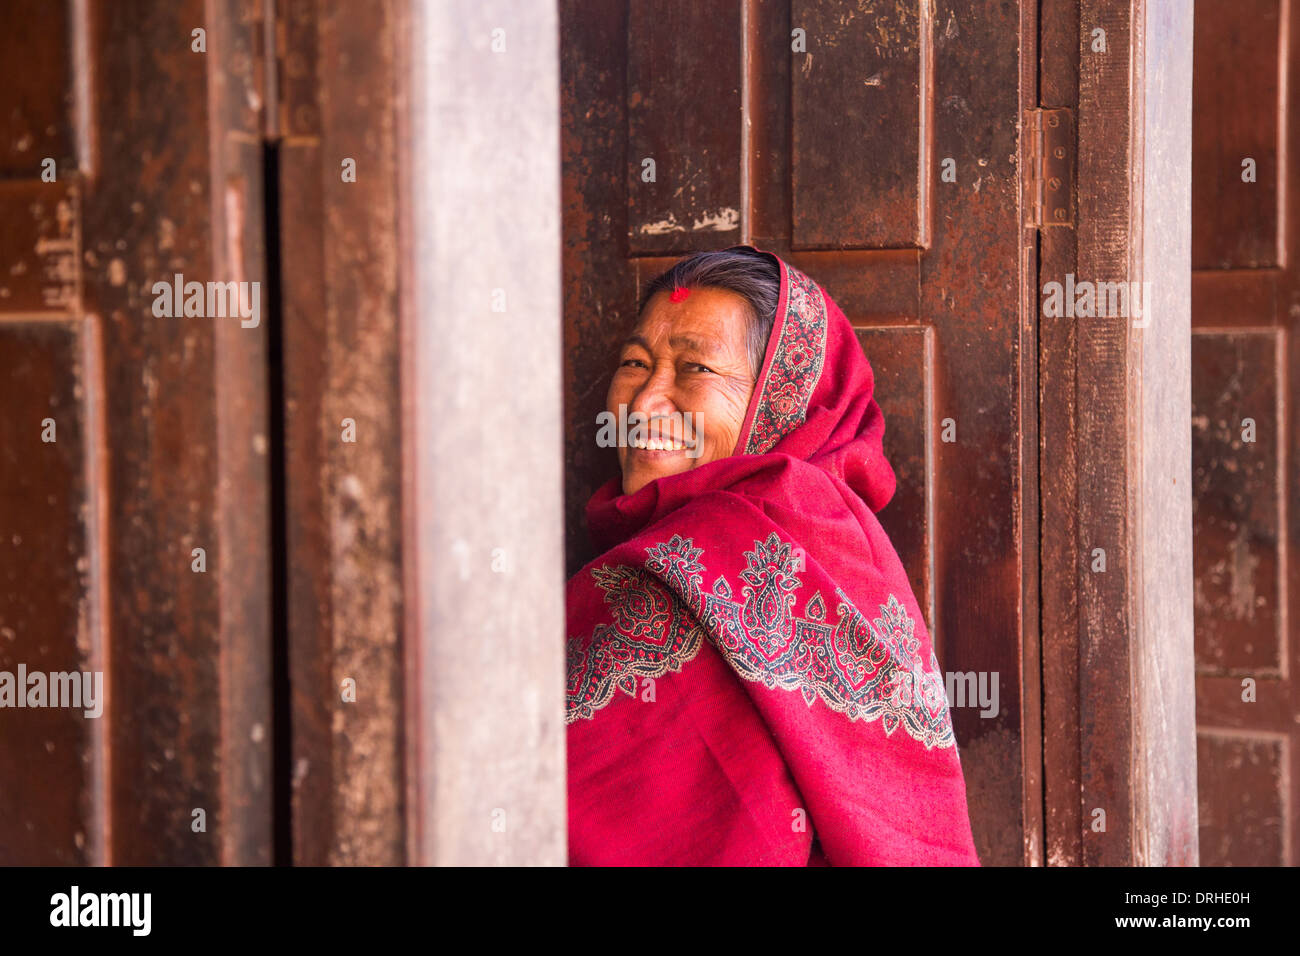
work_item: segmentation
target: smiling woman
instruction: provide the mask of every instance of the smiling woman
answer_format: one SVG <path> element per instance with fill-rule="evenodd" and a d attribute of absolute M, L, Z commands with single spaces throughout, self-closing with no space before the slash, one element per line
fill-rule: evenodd
<path fill-rule="evenodd" d="M 574 863 L 815 864 L 977 864 L 942 673 L 900 561 L 875 516 L 894 493 L 895 475 L 882 454 L 883 417 L 873 397 L 873 373 L 845 316 L 816 283 L 775 256 L 746 246 L 685 258 L 647 288 L 635 328 L 621 348 L 606 405 L 639 423 L 618 448 L 622 475 L 601 488 L 587 505 L 588 527 L 601 554 L 567 583 L 567 697 L 570 861 Z"/>
<path fill-rule="evenodd" d="M 632 494 L 653 479 L 698 467 L 732 454 L 761 368 L 764 348 L 774 320 L 780 288 L 780 272 L 768 256 L 742 248 L 690 256 L 656 279 L 645 292 L 637 328 L 624 344 L 608 395 L 607 410 L 643 427 L 618 448 L 624 494 Z"/>

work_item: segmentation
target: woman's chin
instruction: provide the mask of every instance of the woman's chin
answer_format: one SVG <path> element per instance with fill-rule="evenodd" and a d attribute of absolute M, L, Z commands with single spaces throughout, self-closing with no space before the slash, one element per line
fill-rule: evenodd
<path fill-rule="evenodd" d="M 684 461 L 666 461 L 661 463 L 647 464 L 642 464 L 625 469 L 623 473 L 623 494 L 628 495 L 634 494 L 652 481 L 689 470 L 693 464 L 689 459 Z"/>

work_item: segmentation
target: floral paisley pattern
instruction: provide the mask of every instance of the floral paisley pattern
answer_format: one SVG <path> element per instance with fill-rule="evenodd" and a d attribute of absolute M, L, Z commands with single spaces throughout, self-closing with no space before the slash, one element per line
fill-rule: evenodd
<path fill-rule="evenodd" d="M 786 265 L 788 289 L 784 319 L 779 324 L 779 339 L 764 379 L 760 379 L 755 389 L 758 401 L 744 450 L 744 454 L 762 454 L 771 450 L 781 439 L 804 421 L 809 403 L 821 375 L 824 363 L 827 316 L 825 301 L 818 286 L 808 277 L 791 266 Z"/>
<path fill-rule="evenodd" d="M 635 697 L 637 679 L 678 671 L 699 653 L 702 636 L 707 638 L 742 679 L 800 694 L 810 708 L 818 701 L 853 720 L 880 721 L 888 737 L 901 726 L 928 749 L 955 745 L 943 678 L 932 650 L 923 661 L 919 654 L 921 643 L 906 607 L 891 593 L 873 621 L 859 611 L 841 589 L 836 588 L 838 621 L 828 623 L 823 595 L 815 591 L 804 603 L 802 617 L 795 613 L 796 597 L 801 588 L 795 549 L 773 532 L 744 554 L 748 565 L 740 572 L 741 596 L 738 600 L 725 576 L 718 576 L 709 594 L 702 591 L 702 550 L 680 535 L 649 548 L 644 569 L 602 566 L 591 571 L 611 608 L 612 623 L 598 626 L 591 638 L 568 641 L 568 722 L 591 717 L 611 700 L 617 688 Z"/>
<path fill-rule="evenodd" d="M 671 671 L 680 671 L 683 664 L 694 658 L 700 649 L 702 630 L 676 596 L 650 572 L 620 565 L 612 568 L 604 566 L 592 572 L 611 609 L 612 623 L 598 625 L 589 641 L 571 640 L 567 642 L 567 723 L 579 718 L 589 718 L 610 702 L 616 689 L 635 697 L 638 677 L 657 678 Z"/>

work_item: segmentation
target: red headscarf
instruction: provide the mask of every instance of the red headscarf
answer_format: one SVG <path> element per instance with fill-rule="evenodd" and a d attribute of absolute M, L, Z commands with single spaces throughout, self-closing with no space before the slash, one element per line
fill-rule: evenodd
<path fill-rule="evenodd" d="M 597 491 L 586 508 L 590 531 L 601 555 L 567 582 L 568 799 L 571 864 L 977 864 L 942 672 L 900 560 L 875 516 L 894 494 L 895 476 L 882 451 L 883 416 L 873 397 L 873 374 L 846 316 L 813 281 L 775 256 L 781 271 L 780 298 L 762 369 L 733 456 L 651 481 L 633 495 L 622 495 L 618 477 Z"/>

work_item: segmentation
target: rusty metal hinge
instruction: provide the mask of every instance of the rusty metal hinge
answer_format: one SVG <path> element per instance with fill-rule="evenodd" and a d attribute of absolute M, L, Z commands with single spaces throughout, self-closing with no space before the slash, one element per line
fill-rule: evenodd
<path fill-rule="evenodd" d="M 1041 228 L 1074 225 L 1074 173 L 1076 145 L 1074 115 L 1070 109 L 1053 109 L 1027 110 L 1024 127 L 1028 140 L 1025 182 L 1025 205 L 1026 225 Z"/>

